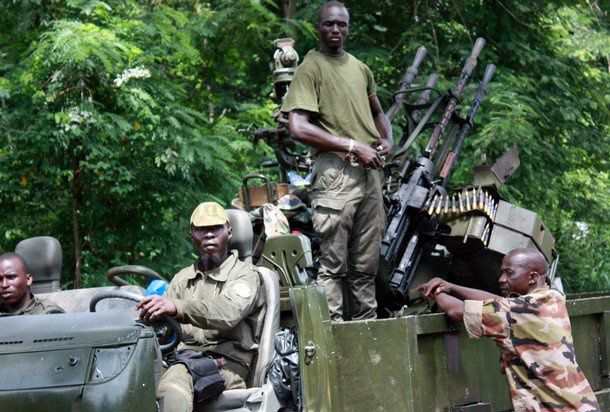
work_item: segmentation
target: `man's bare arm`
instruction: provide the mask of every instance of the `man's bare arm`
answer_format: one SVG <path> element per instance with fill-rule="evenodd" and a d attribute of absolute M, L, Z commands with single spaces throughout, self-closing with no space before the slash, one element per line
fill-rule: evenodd
<path fill-rule="evenodd" d="M 351 142 L 353 142 L 352 152 L 363 166 L 377 169 L 381 167 L 381 162 L 378 152 L 374 149 L 360 142 L 348 138 L 335 136 L 329 133 L 312 123 L 312 113 L 304 110 L 294 110 L 289 113 L 289 123 L 290 135 L 295 139 L 307 145 L 314 147 L 323 151 L 332 151 L 349 152 Z"/>
<path fill-rule="evenodd" d="M 379 156 L 385 156 L 392 150 L 394 143 L 392 135 L 393 134 L 391 124 L 389 120 L 383 111 L 380 103 L 376 94 L 372 94 L 369 98 L 369 103 L 372 115 L 377 129 L 381 137 L 379 144 L 383 147 L 379 152 Z"/>
<path fill-rule="evenodd" d="M 453 285 L 452 288 L 453 292 L 452 295 L 463 300 L 480 300 L 482 301 L 490 299 L 500 298 L 500 296 L 481 290 L 457 285 Z"/>
<path fill-rule="evenodd" d="M 481 301 L 489 299 L 499 298 L 500 296 L 481 290 L 460 286 L 439 278 L 433 278 L 424 285 L 420 285 L 417 289 L 424 293 L 424 295 L 434 298 L 434 295 L 442 293 L 451 295 L 463 300 L 481 300 Z"/>
<path fill-rule="evenodd" d="M 438 305 L 445 313 L 450 319 L 456 322 L 462 322 L 464 313 L 464 302 L 457 298 L 449 295 L 445 293 L 440 293 L 436 295 L 435 300 Z"/>

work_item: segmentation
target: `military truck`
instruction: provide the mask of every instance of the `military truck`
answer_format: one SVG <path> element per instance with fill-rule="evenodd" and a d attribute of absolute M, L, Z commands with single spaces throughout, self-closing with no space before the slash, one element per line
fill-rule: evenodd
<path fill-rule="evenodd" d="M 238 250 L 240 258 L 259 264 L 268 307 L 258 353 L 246 390 L 226 390 L 218 400 L 200 406 L 197 410 L 274 411 L 286 407 L 268 380 L 270 368 L 277 354 L 274 337 L 281 328 L 293 328 L 298 344 L 298 365 L 293 365 L 301 376 L 289 375 L 299 409 L 315 411 L 364 411 L 375 410 L 418 411 L 493 411 L 512 409 L 505 377 L 500 372 L 497 349 L 492 341 L 470 341 L 461 325 L 454 324 L 413 290 L 417 284 L 433 276 L 443 276 L 460 283 L 496 292 L 499 262 L 504 254 L 517 247 L 536 247 L 546 256 L 554 279 L 558 260 L 553 238 L 537 214 L 503 200 L 498 190 L 519 165 L 517 149 L 513 149 L 495 163 L 474 166 L 474 186 L 446 189 L 452 168 L 493 74 L 493 66 L 487 69 L 468 114 L 464 119 L 455 112 L 464 84 L 472 77 L 483 42 L 478 40 L 455 88 L 447 93 L 435 88 L 437 76 L 431 75 L 424 86 L 411 87 L 426 50 L 421 48 L 407 71 L 387 115 L 404 128 L 394 158 L 387 161 L 384 197 L 388 208 L 388 234 L 384 240 L 378 286 L 379 320 L 331 322 L 323 289 L 315 284 L 317 245 L 306 219 L 296 219 L 299 212 L 307 212 L 307 192 L 289 185 L 289 171 L 308 172 L 314 160 L 289 136 L 286 119 L 278 111 L 274 128 L 249 127 L 254 138 L 263 139 L 275 150 L 280 180 L 274 183 L 264 175 L 246 176 L 238 205 L 242 210 L 228 211 L 234 235 L 230 246 Z M 67 314 L 0 318 L 0 411 L 94 410 L 156 410 L 155 389 L 164 368 L 163 355 L 178 344 L 180 327 L 167 317 L 155 326 L 136 321 L 135 304 L 146 292 L 143 287 L 128 284 L 122 277 L 127 274 L 158 280 L 163 279 L 151 269 L 138 266 L 111 268 L 107 277 L 116 286 L 62 291 L 58 290 L 61 267 L 61 246 L 53 237 L 26 239 L 15 248 L 28 262 L 35 277 L 34 291 L 52 299 L 67 310 Z M 604 410 L 610 410 L 610 293 L 568 295 L 568 305 L 579 366 L 584 370 Z M 266 203 L 276 204 L 289 191 L 302 201 L 290 217 L 291 233 L 266 238 L 263 225 L 254 212 Z M 276 41 L 274 97 L 279 104 L 288 87 L 299 58 L 289 38 Z M 418 137 L 429 132 L 431 142 L 419 156 L 410 157 L 407 150 Z M 260 187 L 250 185 L 257 178 L 266 182 Z"/>
<path fill-rule="evenodd" d="M 313 286 L 300 286 L 315 261 L 316 245 L 312 236 L 293 235 L 277 236 L 266 241 L 260 264 L 278 271 L 283 285 L 289 287 L 289 301 L 297 325 L 300 348 L 303 406 L 308 410 L 511 410 L 511 404 L 505 376 L 501 375 L 497 349 L 492 342 L 469 340 L 462 326 L 448 321 L 444 314 L 436 313 L 414 288 L 434 276 L 445 277 L 457 283 L 499 294 L 498 278 L 500 262 L 505 254 L 516 248 L 536 248 L 546 257 L 553 286 L 563 292 L 561 281 L 556 275 L 559 258 L 553 237 L 537 214 L 509 202 L 500 195 L 499 189 L 519 167 L 518 149 L 513 147 L 491 165 L 483 158 L 481 164 L 473 166 L 473 186 L 448 189 L 451 173 L 496 68 L 488 64 L 465 118 L 454 110 L 463 101 L 462 90 L 474 73 L 478 56 L 486 42 L 478 38 L 454 88 L 444 92 L 435 87 L 439 76 L 431 74 L 423 86 L 411 87 L 427 51 L 420 48 L 393 97 L 394 102 L 386 113 L 391 122 L 400 124 L 403 132 L 390 160 L 385 165 L 384 199 L 387 207 L 388 228 L 382 243 L 377 289 L 380 319 L 372 321 L 330 322 L 322 288 Z M 604 410 L 610 409 L 608 293 L 567 295 L 577 356 Z M 289 171 L 310 172 L 314 161 L 290 138 L 285 115 L 278 111 L 273 115 L 277 126 L 262 128 L 251 125 L 248 130 L 256 141 L 263 140 L 273 148 L 280 171 L 280 185 L 289 182 Z M 298 56 L 290 39 L 276 40 L 275 75 L 272 97 L 280 105 L 298 63 Z M 260 203 L 278 201 L 281 191 L 267 183 L 259 188 L 249 188 L 247 176 L 241 189 L 241 205 L 246 209 L 256 208 Z M 407 151 L 428 132 L 429 140 L 422 153 L 410 156 Z M 312 233 L 298 221 L 291 223 L 304 233 Z"/>

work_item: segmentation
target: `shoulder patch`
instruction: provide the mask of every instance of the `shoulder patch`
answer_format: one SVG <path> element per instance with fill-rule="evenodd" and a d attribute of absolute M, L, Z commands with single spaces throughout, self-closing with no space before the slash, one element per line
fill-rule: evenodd
<path fill-rule="evenodd" d="M 249 299 L 252 295 L 252 290 L 250 286 L 248 284 L 244 282 L 238 281 L 232 287 L 233 290 L 236 295 L 244 299 Z"/>

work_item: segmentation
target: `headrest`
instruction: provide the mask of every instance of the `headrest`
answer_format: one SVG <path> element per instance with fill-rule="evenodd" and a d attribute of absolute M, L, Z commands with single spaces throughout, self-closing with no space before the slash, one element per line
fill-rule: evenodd
<path fill-rule="evenodd" d="M 18 243 L 14 251 L 24 258 L 31 274 L 32 274 L 34 283 L 59 280 L 61 276 L 62 258 L 62 249 L 60 243 L 56 238 L 48 236 L 43 236 L 25 239 Z"/>
<path fill-rule="evenodd" d="M 226 211 L 228 215 L 230 224 L 232 229 L 232 236 L 229 245 L 229 249 L 234 249 L 238 250 L 239 258 L 241 261 L 251 262 L 252 254 L 253 231 L 250 219 L 248 213 L 242 210 L 232 209 L 227 209 Z"/>

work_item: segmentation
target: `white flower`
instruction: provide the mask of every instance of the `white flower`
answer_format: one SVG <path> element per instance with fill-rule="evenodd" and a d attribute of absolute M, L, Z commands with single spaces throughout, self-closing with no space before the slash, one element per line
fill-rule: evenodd
<path fill-rule="evenodd" d="M 579 240 L 587 238 L 590 232 L 589 225 L 585 222 L 580 222 L 576 221 L 575 224 L 578 230 L 573 236 L 574 239 Z"/>
<path fill-rule="evenodd" d="M 64 123 L 63 126 L 64 131 L 75 130 L 81 125 L 85 125 L 94 122 L 93 114 L 91 112 L 81 109 L 77 107 L 71 107 L 67 113 L 68 118 L 68 122 Z"/>
<path fill-rule="evenodd" d="M 150 74 L 149 70 L 143 67 L 137 67 L 135 68 L 127 69 L 117 77 L 114 81 L 115 85 L 119 87 L 130 79 L 133 78 L 149 78 Z"/>

